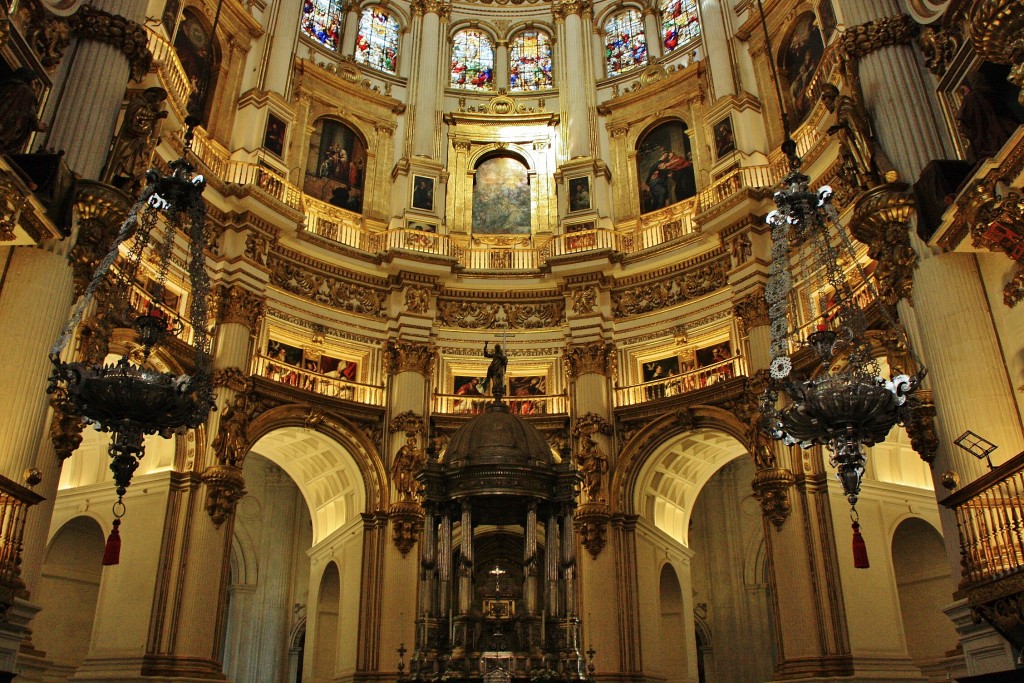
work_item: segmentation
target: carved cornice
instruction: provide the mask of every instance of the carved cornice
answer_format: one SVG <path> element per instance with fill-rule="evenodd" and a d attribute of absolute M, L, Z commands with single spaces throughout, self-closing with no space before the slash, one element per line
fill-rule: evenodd
<path fill-rule="evenodd" d="M 133 80 L 139 81 L 148 71 L 152 62 L 152 55 L 148 47 L 148 36 L 143 26 L 124 17 L 98 9 L 88 4 L 84 4 L 67 20 L 70 30 L 81 39 L 106 43 L 116 48 L 128 58 Z"/>
<path fill-rule="evenodd" d="M 258 330 L 265 314 L 265 297 L 255 293 L 237 284 L 221 285 L 216 289 L 217 313 L 217 319 L 220 324 L 239 324 L 254 332 Z"/>
<path fill-rule="evenodd" d="M 564 358 L 566 373 L 570 379 L 575 379 L 585 374 L 595 374 L 606 376 L 613 370 L 615 361 L 614 345 L 597 341 L 583 345 L 575 346 L 570 343 L 566 348 Z"/>
<path fill-rule="evenodd" d="M 886 304 L 892 306 L 905 297 L 912 303 L 912 274 L 917 265 L 917 257 L 910 243 L 911 218 L 915 210 L 915 200 L 905 184 L 885 184 L 872 189 L 862 195 L 855 203 L 853 217 L 849 226 L 852 235 L 868 246 L 868 255 L 877 262 L 875 276 L 878 282 L 880 296 Z"/>
<path fill-rule="evenodd" d="M 439 322 L 443 325 L 463 329 L 537 329 L 558 327 L 563 323 L 565 311 L 565 299 L 524 303 L 476 302 L 462 299 L 457 300 L 439 299 L 437 303 Z"/>
<path fill-rule="evenodd" d="M 842 33 L 838 42 L 838 47 L 841 57 L 847 59 L 857 59 L 887 46 L 906 44 L 910 43 L 917 33 L 919 26 L 910 16 L 901 14 L 893 17 L 887 17 L 851 27 Z"/>
<path fill-rule="evenodd" d="M 740 321 L 743 334 L 748 334 L 753 328 L 769 325 L 769 320 L 767 303 L 763 286 L 758 287 L 733 302 L 733 316 Z"/>
<path fill-rule="evenodd" d="M 436 360 L 436 350 L 433 346 L 424 344 L 388 342 L 384 350 L 384 366 L 388 375 L 395 375 L 405 372 L 416 372 L 429 379 L 432 375 L 434 364 Z"/>

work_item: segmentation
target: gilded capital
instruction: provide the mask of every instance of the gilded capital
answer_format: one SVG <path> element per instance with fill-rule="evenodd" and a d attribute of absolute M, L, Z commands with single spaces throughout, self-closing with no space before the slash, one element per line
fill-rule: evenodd
<path fill-rule="evenodd" d="M 568 16 L 575 15 L 581 16 L 592 9 L 592 2 L 589 0 L 555 0 L 552 8 L 552 12 L 556 21 L 564 21 Z"/>
<path fill-rule="evenodd" d="M 434 365 L 436 358 L 436 350 L 432 345 L 397 342 L 389 342 L 384 350 L 384 358 L 385 370 L 388 375 L 395 375 L 405 372 L 416 372 L 429 379 L 432 375 Z"/>
<path fill-rule="evenodd" d="M 222 324 L 240 324 L 248 328 L 252 332 L 258 330 L 265 311 L 265 298 L 237 284 L 221 285 L 216 289 L 217 311 L 217 321 Z"/>
<path fill-rule="evenodd" d="M 412 4 L 412 9 L 413 13 L 422 15 L 430 13 L 437 14 L 442 20 L 446 19 L 450 16 L 452 9 L 451 0 L 415 0 Z"/>
<path fill-rule="evenodd" d="M 887 46 L 909 44 L 915 37 L 919 27 L 910 16 L 903 14 L 892 17 L 886 17 L 848 28 L 841 36 L 839 40 L 839 51 L 843 58 L 850 59 L 857 59 Z"/>
<path fill-rule="evenodd" d="M 613 370 L 615 359 L 614 349 L 613 345 L 600 342 L 593 342 L 579 346 L 568 345 L 565 352 L 564 359 L 567 374 L 571 379 L 575 379 L 585 374 L 595 374 L 606 376 Z"/>
<path fill-rule="evenodd" d="M 733 302 L 733 315 L 741 322 L 744 333 L 748 334 L 753 328 L 769 325 L 769 320 L 767 303 L 763 286 L 756 289 Z"/>
<path fill-rule="evenodd" d="M 153 58 L 148 46 L 148 36 L 143 26 L 122 16 L 103 11 L 85 3 L 68 20 L 68 25 L 72 33 L 81 39 L 102 42 L 113 46 L 123 53 L 129 61 L 132 78 L 138 81 L 148 72 Z"/>

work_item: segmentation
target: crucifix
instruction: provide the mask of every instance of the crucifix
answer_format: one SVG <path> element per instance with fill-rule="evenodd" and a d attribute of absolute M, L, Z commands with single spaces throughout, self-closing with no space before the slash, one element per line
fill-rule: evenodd
<path fill-rule="evenodd" d="M 497 563 L 494 568 L 487 572 L 495 577 L 495 589 L 497 593 L 500 593 L 500 577 L 508 572 L 500 568 L 500 567 Z"/>

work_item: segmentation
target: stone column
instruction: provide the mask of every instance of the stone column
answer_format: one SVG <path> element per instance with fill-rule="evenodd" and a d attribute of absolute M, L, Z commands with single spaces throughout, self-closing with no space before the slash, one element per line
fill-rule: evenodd
<path fill-rule="evenodd" d="M 509 44 L 507 40 L 501 39 L 496 42 L 494 54 L 494 83 L 497 88 L 510 88 L 510 82 Z"/>
<path fill-rule="evenodd" d="M 545 601 L 547 618 L 555 618 L 560 616 L 559 595 L 558 585 L 560 548 L 559 539 L 559 526 L 557 514 L 551 512 L 548 517 L 546 526 L 545 547 L 545 569 L 546 591 Z"/>
<path fill-rule="evenodd" d="M 523 587 L 524 607 L 526 615 L 532 616 L 537 614 L 538 563 L 537 558 L 537 506 L 535 502 L 531 502 L 528 509 L 524 530 L 525 541 L 524 546 L 524 583 Z"/>
<path fill-rule="evenodd" d="M 449 0 L 417 0 L 413 5 L 414 16 L 419 20 L 418 41 L 414 41 L 418 48 L 414 81 L 410 84 L 411 100 L 416 102 L 413 125 L 412 155 L 436 159 L 438 152 L 435 135 L 439 121 L 439 109 L 441 92 L 448 81 L 444 78 L 449 60 L 442 57 L 442 42 L 443 28 L 452 9 Z"/>
<path fill-rule="evenodd" d="M 359 25 L 361 18 L 358 2 L 350 2 L 345 7 L 343 35 L 341 44 L 339 47 L 339 53 L 344 56 L 351 57 L 354 55 Z"/>
<path fill-rule="evenodd" d="M 562 128 L 567 139 L 566 150 L 568 158 L 591 157 L 590 113 L 588 103 L 587 83 L 592 82 L 579 72 L 580 60 L 589 48 L 585 40 L 589 33 L 584 31 L 583 14 L 589 15 L 591 4 L 588 0 L 563 0 L 552 7 L 556 23 L 561 25 L 559 42 L 562 46 L 558 65 L 562 98 L 562 108 L 566 115 L 566 125 Z"/>
<path fill-rule="evenodd" d="M 646 39 L 648 54 L 648 59 L 650 63 L 662 57 L 664 53 L 664 46 L 661 38 L 660 17 L 658 10 L 654 7 L 646 7 L 643 11 L 643 22 Z"/>
<path fill-rule="evenodd" d="M 293 68 L 292 56 L 298 43 L 300 31 L 298 29 L 302 7 L 301 3 L 274 3 L 270 9 L 274 18 L 272 32 L 267 38 L 261 65 L 261 76 L 259 80 L 259 89 L 284 95 L 287 91 Z"/>
<path fill-rule="evenodd" d="M 734 76 L 733 53 L 731 42 L 725 25 L 721 0 L 700 0 L 700 12 L 703 46 L 703 53 L 708 61 L 714 99 L 736 94 L 736 85 Z"/>
<path fill-rule="evenodd" d="M 458 596 L 459 597 L 458 612 L 459 616 L 468 616 L 472 602 L 472 589 L 474 566 L 472 506 L 468 500 L 462 503 L 460 531 L 461 536 Z"/>

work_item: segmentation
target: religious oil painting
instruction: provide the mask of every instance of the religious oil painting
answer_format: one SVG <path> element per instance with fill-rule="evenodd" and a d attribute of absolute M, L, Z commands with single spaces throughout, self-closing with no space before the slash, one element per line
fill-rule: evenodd
<path fill-rule="evenodd" d="M 437 224 L 429 222 L 410 220 L 407 224 L 407 229 L 430 233 L 437 233 Z"/>
<path fill-rule="evenodd" d="M 355 131 L 339 121 L 324 118 L 319 120 L 310 139 L 309 159 L 303 188 L 306 194 L 339 207 L 359 213 L 362 209 L 365 165 L 367 156 L 365 144 Z"/>
<path fill-rule="evenodd" d="M 519 158 L 502 155 L 486 158 L 477 166 L 474 178 L 472 220 L 473 232 L 479 234 L 531 234 L 531 195 L 527 167 Z"/>
<path fill-rule="evenodd" d="M 697 367 L 704 367 L 722 362 L 728 360 L 732 357 L 731 344 L 727 341 L 696 350 L 695 354 L 696 358 Z"/>
<path fill-rule="evenodd" d="M 434 207 L 434 178 L 423 176 L 413 176 L 412 208 L 428 211 L 433 211 Z"/>
<path fill-rule="evenodd" d="M 643 382 L 649 382 L 659 381 L 674 375 L 678 375 L 680 369 L 678 356 L 673 355 L 668 357 L 653 361 L 643 363 L 642 370 Z"/>
<path fill-rule="evenodd" d="M 588 210 L 591 208 L 590 183 L 589 175 L 575 178 L 571 178 L 568 183 L 569 189 L 569 211 L 572 212 Z"/>
<path fill-rule="evenodd" d="M 509 377 L 509 395 L 513 397 L 524 397 L 544 395 L 546 392 L 546 377 L 542 376 L 519 376 L 519 377 Z"/>
<path fill-rule="evenodd" d="M 566 234 L 565 243 L 566 249 L 570 251 L 577 251 L 592 248 L 596 245 L 596 236 L 594 232 L 596 225 L 594 221 L 588 221 L 572 224 L 566 224 L 565 229 Z"/>
<path fill-rule="evenodd" d="M 168 37 L 173 37 L 175 28 L 176 27 L 181 6 L 181 0 L 167 0 L 164 7 L 162 22 Z"/>
<path fill-rule="evenodd" d="M 192 90 L 188 103 L 189 111 L 203 107 L 202 114 L 207 120 L 212 99 L 206 95 L 214 90 L 217 67 L 216 51 L 212 60 L 210 53 L 210 31 L 204 21 L 190 7 L 184 10 L 174 41 L 174 48 L 190 85 Z"/>
<path fill-rule="evenodd" d="M 263 147 L 279 157 L 283 157 L 285 135 L 286 131 L 286 123 L 276 115 L 268 112 Z"/>
<path fill-rule="evenodd" d="M 731 117 L 727 116 L 726 118 L 714 125 L 713 129 L 716 152 L 716 159 L 720 160 L 736 150 Z"/>
<path fill-rule="evenodd" d="M 837 20 L 832 2 L 832 0 L 823 0 L 818 6 L 818 12 L 825 45 L 829 42 L 833 33 L 837 27 Z"/>
<path fill-rule="evenodd" d="M 679 121 L 669 121 L 659 125 L 642 137 L 637 149 L 637 172 L 640 183 L 640 204 L 642 213 L 658 210 L 696 195 L 696 181 L 686 123 Z"/>
<path fill-rule="evenodd" d="M 267 356 L 274 361 L 294 366 L 302 366 L 303 354 L 302 349 L 276 340 L 270 339 L 267 346 Z"/>
<path fill-rule="evenodd" d="M 798 18 L 779 55 L 779 69 L 783 84 L 783 91 L 788 101 L 787 109 L 791 112 L 791 124 L 794 128 L 805 119 L 814 104 L 814 99 L 811 87 L 815 72 L 821 61 L 824 49 L 822 34 L 815 22 L 814 13 L 806 12 Z"/>
<path fill-rule="evenodd" d="M 467 395 L 474 396 L 483 394 L 482 384 L 484 379 L 483 377 L 455 375 L 454 377 L 451 391 L 454 395 L 461 396 Z"/>

